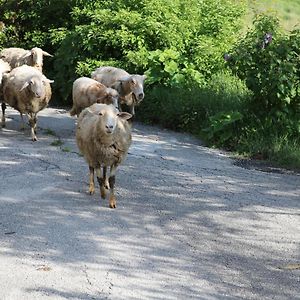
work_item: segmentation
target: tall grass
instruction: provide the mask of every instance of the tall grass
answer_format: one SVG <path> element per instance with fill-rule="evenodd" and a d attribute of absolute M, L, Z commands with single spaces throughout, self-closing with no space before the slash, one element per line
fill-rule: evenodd
<path fill-rule="evenodd" d="M 271 13 L 277 15 L 284 29 L 289 31 L 295 29 L 295 27 L 300 27 L 300 0 L 249 0 L 248 10 L 248 14 L 246 16 L 246 27 L 250 26 L 254 15 L 264 13 Z"/>
<path fill-rule="evenodd" d="M 243 82 L 236 77 L 227 72 L 223 72 L 212 76 L 211 80 L 203 87 L 180 87 L 176 88 L 172 87 L 158 86 L 153 88 L 146 93 L 144 104 L 139 107 L 137 115 L 141 120 L 154 124 L 158 124 L 171 129 L 187 131 L 200 136 L 202 135 L 202 129 L 208 126 L 208 118 L 221 112 L 232 111 L 242 111 L 249 98 L 250 94 Z"/>

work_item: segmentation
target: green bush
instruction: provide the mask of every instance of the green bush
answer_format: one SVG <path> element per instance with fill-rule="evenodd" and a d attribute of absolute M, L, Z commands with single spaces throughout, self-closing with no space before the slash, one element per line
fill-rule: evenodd
<path fill-rule="evenodd" d="M 248 106 L 248 118 L 247 122 L 251 122 L 254 127 L 260 125 L 255 129 L 271 132 L 275 134 L 289 134 L 292 136 L 298 136 L 300 132 L 300 63 L 299 59 L 300 51 L 300 30 L 296 30 L 288 34 L 281 32 L 277 19 L 270 16 L 258 16 L 254 23 L 254 30 L 250 31 L 236 46 L 233 50 L 228 61 L 228 65 L 235 74 L 245 81 L 246 85 L 253 94 Z M 255 123 L 251 119 L 257 119 L 260 121 Z"/>
<path fill-rule="evenodd" d="M 57 83 L 57 87 L 64 101 L 68 101 L 72 82 L 77 76 L 89 75 L 91 70 L 102 65 L 112 65 L 124 68 L 132 73 L 146 73 L 148 77 L 148 84 L 172 86 L 173 87 L 192 84 L 203 85 L 215 71 L 223 69 L 222 53 L 231 46 L 233 38 L 233 32 L 239 27 L 238 17 L 242 15 L 245 1 L 239 4 L 231 0 L 224 0 L 217 4 L 213 1 L 186 0 L 110 1 L 98 1 L 78 4 L 72 11 L 72 23 L 74 27 L 69 30 L 59 45 L 55 55 L 54 69 Z"/>

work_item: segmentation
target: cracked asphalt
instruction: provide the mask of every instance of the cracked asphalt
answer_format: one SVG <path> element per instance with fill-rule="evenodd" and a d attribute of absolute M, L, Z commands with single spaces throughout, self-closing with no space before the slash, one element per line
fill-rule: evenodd
<path fill-rule="evenodd" d="M 88 195 L 88 166 L 78 151 L 74 138 L 75 118 L 70 117 L 64 109 L 48 108 L 39 114 L 38 142 L 31 142 L 29 129 L 19 131 L 20 119 L 16 111 L 8 109 L 7 127 L 0 130 L 0 300 L 71 299 L 286 299 L 300 299 L 300 175 L 296 174 L 263 172 L 254 168 L 241 168 L 225 153 L 202 146 L 199 141 L 187 135 L 134 123 L 132 147 L 126 160 L 117 172 L 116 181 L 117 209 L 108 209 L 108 201 L 100 199 L 99 190 L 92 196 Z"/>

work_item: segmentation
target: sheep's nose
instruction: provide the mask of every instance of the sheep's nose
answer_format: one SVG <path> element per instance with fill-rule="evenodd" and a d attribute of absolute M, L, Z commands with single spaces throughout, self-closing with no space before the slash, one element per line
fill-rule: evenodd
<path fill-rule="evenodd" d="M 107 134 L 108 133 L 112 133 L 113 129 L 113 125 L 106 125 Z"/>
<path fill-rule="evenodd" d="M 144 93 L 140 93 L 138 96 L 139 100 L 142 100 L 144 97 Z"/>

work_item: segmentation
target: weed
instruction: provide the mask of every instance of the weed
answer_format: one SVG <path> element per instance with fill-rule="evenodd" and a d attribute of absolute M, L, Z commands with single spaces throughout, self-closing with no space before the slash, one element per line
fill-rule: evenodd
<path fill-rule="evenodd" d="M 44 130 L 45 134 L 49 135 L 56 136 L 55 130 L 54 132 L 52 129 L 47 128 L 47 129 Z"/>
<path fill-rule="evenodd" d="M 59 139 L 58 139 L 54 141 L 49 145 L 54 146 L 62 146 L 63 144 L 63 142 Z"/>
<path fill-rule="evenodd" d="M 65 147 L 61 149 L 63 152 L 71 152 L 71 149 L 69 147 Z"/>

